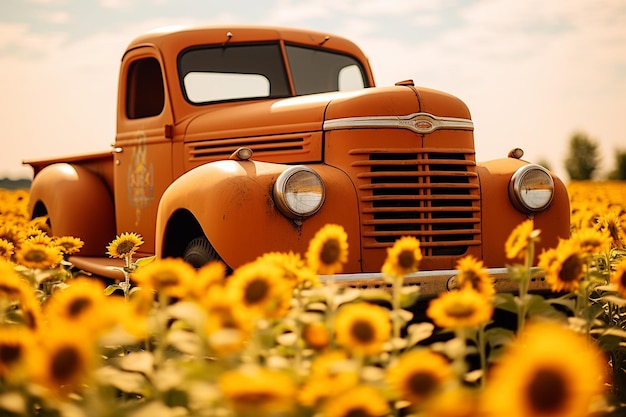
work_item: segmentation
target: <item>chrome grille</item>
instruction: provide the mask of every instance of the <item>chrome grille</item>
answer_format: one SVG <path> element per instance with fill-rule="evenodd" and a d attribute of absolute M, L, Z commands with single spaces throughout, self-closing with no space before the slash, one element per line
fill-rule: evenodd
<path fill-rule="evenodd" d="M 377 248 L 391 245 L 400 236 L 416 236 L 419 240 L 424 256 L 455 256 L 464 254 L 469 246 L 480 245 L 480 200 L 478 178 L 475 168 L 474 151 L 470 149 L 441 150 L 425 148 L 408 152 L 395 150 L 352 150 L 353 166 L 358 172 L 361 206 L 364 248 Z"/>

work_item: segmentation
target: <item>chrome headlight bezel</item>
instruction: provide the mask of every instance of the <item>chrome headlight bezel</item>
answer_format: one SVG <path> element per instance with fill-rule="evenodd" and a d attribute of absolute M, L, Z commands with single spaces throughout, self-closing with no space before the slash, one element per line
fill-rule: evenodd
<path fill-rule="evenodd" d="M 537 164 L 528 164 L 515 171 L 510 180 L 509 185 L 509 197 L 514 206 L 520 211 L 528 214 L 537 213 L 546 210 L 550 205 L 553 199 L 555 186 L 553 177 L 547 169 Z"/>
<path fill-rule="evenodd" d="M 297 165 L 288 168 L 279 175 L 273 187 L 273 194 L 275 203 L 278 209 L 287 217 L 293 219 L 302 219 L 313 215 L 318 212 L 324 203 L 325 195 L 325 187 L 322 179 L 317 172 L 307 166 Z"/>

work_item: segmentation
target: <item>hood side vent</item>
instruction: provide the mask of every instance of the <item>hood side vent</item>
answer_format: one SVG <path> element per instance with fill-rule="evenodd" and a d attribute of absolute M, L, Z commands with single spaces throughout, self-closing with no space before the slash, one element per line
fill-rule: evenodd
<path fill-rule="evenodd" d="M 255 160 L 271 160 L 271 157 L 280 157 L 283 162 L 288 155 L 293 155 L 293 160 L 308 160 L 315 146 L 312 146 L 311 135 L 299 135 L 297 136 L 278 136 L 252 137 L 229 139 L 217 139 L 194 142 L 191 142 L 185 145 L 189 161 L 193 163 L 201 163 L 230 158 L 231 154 L 239 148 L 243 146 L 250 148 L 253 152 Z"/>

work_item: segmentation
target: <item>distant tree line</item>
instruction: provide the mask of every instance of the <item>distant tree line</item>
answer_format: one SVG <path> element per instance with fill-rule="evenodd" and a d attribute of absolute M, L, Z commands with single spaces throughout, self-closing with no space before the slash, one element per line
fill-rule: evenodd
<path fill-rule="evenodd" d="M 581 132 L 577 132 L 572 135 L 569 144 L 569 149 L 565 159 L 565 167 L 571 181 L 590 180 L 594 179 L 594 175 L 597 171 L 601 160 L 598 143 L 586 134 Z M 626 149 L 617 149 L 614 154 L 615 158 L 615 168 L 608 174 L 606 179 L 613 180 L 626 180 Z"/>
<path fill-rule="evenodd" d="M 4 178 L 0 180 L 0 188 L 3 189 L 13 190 L 18 189 L 29 189 L 31 184 L 31 179 L 19 179 L 15 180 L 15 179 Z"/>

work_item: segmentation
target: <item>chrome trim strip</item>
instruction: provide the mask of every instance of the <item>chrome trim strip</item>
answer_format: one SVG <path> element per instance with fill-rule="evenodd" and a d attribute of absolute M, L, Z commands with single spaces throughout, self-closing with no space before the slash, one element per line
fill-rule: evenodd
<path fill-rule="evenodd" d="M 456 277 L 460 271 L 456 270 L 439 270 L 437 271 L 419 271 L 404 277 L 404 286 L 420 286 L 420 299 L 428 299 L 436 297 L 441 293 L 457 289 Z M 391 290 L 391 285 L 381 273 L 360 273 L 358 274 L 338 274 L 333 277 L 334 282 L 341 287 L 351 287 L 363 289 L 372 288 Z M 508 292 L 516 293 L 519 289 L 519 285 L 510 279 L 508 268 L 489 268 L 485 271 L 493 278 L 495 288 L 497 293 Z M 540 269 L 534 267 L 529 290 L 534 291 L 551 291 L 550 287 Z M 329 280 L 330 276 L 320 276 L 323 282 Z"/>
<path fill-rule="evenodd" d="M 354 117 L 326 120 L 323 124 L 323 130 L 349 129 L 352 128 L 403 128 L 411 130 L 421 134 L 427 134 L 439 129 L 449 129 L 470 130 L 474 129 L 473 121 L 469 119 L 450 117 L 436 116 L 429 113 L 420 112 L 402 116 L 384 116 Z"/>

